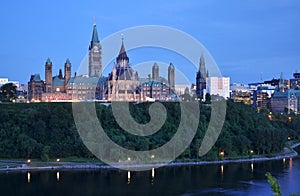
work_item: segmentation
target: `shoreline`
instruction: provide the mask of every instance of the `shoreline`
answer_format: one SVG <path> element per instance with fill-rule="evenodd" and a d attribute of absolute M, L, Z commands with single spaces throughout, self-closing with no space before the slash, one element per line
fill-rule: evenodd
<path fill-rule="evenodd" d="M 165 167 L 191 166 L 194 165 L 212 165 L 219 164 L 242 163 L 247 163 L 251 162 L 252 163 L 257 162 L 277 160 L 290 158 L 297 157 L 298 153 L 293 149 L 288 153 L 282 155 L 271 157 L 250 158 L 242 159 L 235 159 L 237 160 L 232 159 L 213 161 L 200 161 L 182 162 L 184 161 L 166 163 L 146 164 L 139 164 L 125 165 L 128 170 L 136 168 L 142 169 L 145 168 L 157 168 L 162 166 Z M 68 170 L 84 170 L 107 169 L 120 169 L 109 165 L 103 165 L 103 163 L 97 162 L 93 163 L 73 162 L 62 162 L 58 163 L 50 162 L 42 162 L 46 165 L 49 164 L 49 166 L 28 166 L 28 164 L 21 164 L 21 167 L 6 167 L 0 168 L 0 172 L 5 172 L 14 171 L 18 172 L 29 171 L 49 171 L 53 170 L 57 171 Z M 298 146 L 300 145 L 300 143 L 296 145 Z M 7 162 L 13 162 L 12 160 Z M 34 162 L 30 163 L 34 165 Z M 51 164 L 57 164 L 52 166 Z M 4 163 L 6 161 L 1 161 Z"/>

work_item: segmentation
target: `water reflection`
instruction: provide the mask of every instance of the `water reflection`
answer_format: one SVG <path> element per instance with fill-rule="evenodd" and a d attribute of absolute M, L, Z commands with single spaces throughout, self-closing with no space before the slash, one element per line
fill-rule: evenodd
<path fill-rule="evenodd" d="M 9 172 L 8 175 L 0 175 L 0 188 L 3 195 L 40 195 L 42 189 L 45 196 L 52 195 L 58 195 L 60 190 L 64 190 L 66 195 L 100 195 L 140 195 L 144 193 L 148 195 L 157 195 L 158 191 L 162 195 L 256 195 L 271 195 L 272 193 L 269 185 L 265 176 L 265 172 L 272 172 L 279 182 L 282 189 L 282 194 L 287 195 L 290 193 L 299 193 L 300 189 L 299 185 L 300 159 L 290 157 L 276 161 L 256 162 L 242 163 L 207 165 L 152 168 L 148 171 L 140 172 L 135 172 L 119 170 L 104 170 L 106 169 L 81 171 L 77 170 L 63 171 L 52 170 L 48 171 Z M 30 179 L 33 174 L 34 182 Z M 285 163 L 285 169 L 282 168 Z M 255 173 L 254 170 L 254 163 L 255 163 Z"/>
<path fill-rule="evenodd" d="M 153 175 L 151 175 L 153 179 L 155 176 L 155 169 L 153 167 L 151 173 Z"/>
<path fill-rule="evenodd" d="M 156 169 L 152 168 L 151 173 L 151 185 L 155 184 L 154 183 L 155 171 L 155 170 Z"/>
<path fill-rule="evenodd" d="M 224 165 L 222 163 L 221 168 L 221 173 L 223 177 L 224 171 Z"/>
<path fill-rule="evenodd" d="M 60 179 L 60 173 L 58 172 L 56 172 L 56 178 L 58 182 Z"/>
<path fill-rule="evenodd" d="M 30 183 L 30 181 L 31 177 L 30 172 L 27 172 L 27 182 Z"/>
<path fill-rule="evenodd" d="M 131 174 L 129 170 L 127 173 L 127 179 L 128 177 L 127 183 L 130 184 Z"/>

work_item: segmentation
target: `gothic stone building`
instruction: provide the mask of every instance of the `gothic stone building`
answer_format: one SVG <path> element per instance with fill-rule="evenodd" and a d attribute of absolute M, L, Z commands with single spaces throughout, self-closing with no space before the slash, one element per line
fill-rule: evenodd
<path fill-rule="evenodd" d="M 196 95 L 201 98 L 204 98 L 203 90 L 206 89 L 206 78 L 208 78 L 208 71 L 206 69 L 204 56 L 202 54 L 200 58 L 199 69 L 196 75 Z"/>
<path fill-rule="evenodd" d="M 92 38 L 89 47 L 89 61 L 88 74 L 86 75 L 76 76 L 76 73 L 72 78 L 71 73 L 72 67 L 68 58 L 64 64 L 64 76 L 61 69 L 58 75 L 53 76 L 52 71 L 52 61 L 48 58 L 45 65 L 45 81 L 41 80 L 39 74 L 32 75 L 29 82 L 28 81 L 29 91 L 28 100 L 32 102 L 40 101 L 44 102 L 57 101 L 92 101 L 96 100 L 109 101 L 147 101 L 147 98 L 151 98 L 157 100 L 170 100 L 174 93 L 175 85 L 175 68 L 171 63 L 168 70 L 168 80 L 162 79 L 159 75 L 159 69 L 157 63 L 153 67 L 153 79 L 148 81 L 142 78 L 139 78 L 138 73 L 133 69 L 129 63 L 129 59 L 126 52 L 123 40 L 122 41 L 120 52 L 116 59 L 116 63 L 110 74 L 106 77 L 102 76 L 102 47 L 99 40 L 96 26 L 94 23 Z"/>

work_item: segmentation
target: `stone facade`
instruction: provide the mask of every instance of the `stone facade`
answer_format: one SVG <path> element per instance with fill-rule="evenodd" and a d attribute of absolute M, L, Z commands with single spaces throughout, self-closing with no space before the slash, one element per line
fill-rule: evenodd
<path fill-rule="evenodd" d="M 198 72 L 196 74 L 196 95 L 199 97 L 204 98 L 204 89 L 206 89 L 206 79 L 208 76 L 208 71 L 206 69 L 204 56 L 202 54 L 200 58 L 199 68 Z"/>
<path fill-rule="evenodd" d="M 107 77 L 102 76 L 102 47 L 99 40 L 96 25 L 94 25 L 92 37 L 89 48 L 89 73 L 85 75 L 71 77 L 72 65 L 68 58 L 64 65 L 64 76 L 61 69 L 59 70 L 59 74 L 55 76 L 52 75 L 52 62 L 49 57 L 45 64 L 45 81 L 42 80 L 38 74 L 32 76 L 28 84 L 30 90 L 29 92 L 28 101 L 34 102 L 39 101 L 45 102 L 58 101 L 93 101 L 97 100 L 106 101 L 131 101 L 138 102 L 147 101 L 147 97 L 163 101 L 170 100 L 175 91 L 175 68 L 171 63 L 168 69 L 168 80 L 162 81 L 159 75 L 159 68 L 157 64 L 154 65 L 152 70 L 153 78 L 152 82 L 144 83 L 146 81 L 142 78 L 139 78 L 137 71 L 134 70 L 129 63 L 129 58 L 127 55 L 123 40 L 122 41 L 121 48 L 112 71 Z"/>

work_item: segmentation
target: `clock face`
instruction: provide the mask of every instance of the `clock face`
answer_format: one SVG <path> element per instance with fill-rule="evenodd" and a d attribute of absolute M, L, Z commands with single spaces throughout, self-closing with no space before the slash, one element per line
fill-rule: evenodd
<path fill-rule="evenodd" d="M 98 46 L 94 46 L 94 52 L 99 52 L 99 50 Z"/>

